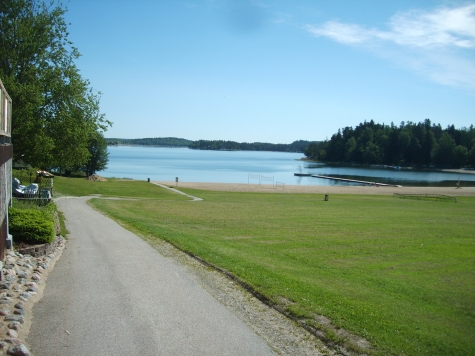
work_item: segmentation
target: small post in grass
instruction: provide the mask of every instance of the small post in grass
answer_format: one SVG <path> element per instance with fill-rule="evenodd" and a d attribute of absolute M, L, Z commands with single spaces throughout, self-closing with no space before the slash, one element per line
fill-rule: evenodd
<path fill-rule="evenodd" d="M 327 194 L 325 194 L 324 201 L 329 201 L 329 195 Z"/>
<path fill-rule="evenodd" d="M 178 180 L 179 180 L 177 176 L 176 178 L 176 187 L 178 187 Z"/>

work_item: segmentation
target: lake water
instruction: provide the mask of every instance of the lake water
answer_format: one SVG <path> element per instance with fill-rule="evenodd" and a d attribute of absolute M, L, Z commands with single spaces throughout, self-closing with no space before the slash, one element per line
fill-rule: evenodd
<path fill-rule="evenodd" d="M 475 186 L 475 174 L 462 174 L 443 172 L 436 172 L 374 168 L 363 168 L 332 166 L 318 163 L 301 161 L 304 155 L 300 153 L 243 151 L 213 151 L 193 150 L 186 148 L 173 148 L 138 146 L 110 146 L 108 169 L 98 173 L 105 177 L 130 178 L 140 180 L 175 181 L 176 176 L 183 182 L 259 183 L 259 178 L 262 184 L 270 184 L 278 182 L 290 185 L 352 185 L 348 183 L 310 177 L 297 177 L 293 174 L 301 171 L 307 173 L 383 183 L 397 184 L 409 186 L 455 186 L 460 176 L 460 186 Z"/>

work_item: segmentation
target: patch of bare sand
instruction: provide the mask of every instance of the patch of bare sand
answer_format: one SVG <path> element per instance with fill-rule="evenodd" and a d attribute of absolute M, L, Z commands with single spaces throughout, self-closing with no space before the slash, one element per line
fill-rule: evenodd
<path fill-rule="evenodd" d="M 449 172 L 463 174 L 475 174 L 475 170 L 457 169 L 443 169 L 440 171 L 445 172 Z"/>
<path fill-rule="evenodd" d="M 177 186 L 175 182 L 164 182 L 162 181 L 158 183 L 171 187 L 216 191 L 243 192 L 280 193 L 324 194 L 355 194 L 378 195 L 393 195 L 394 193 L 405 194 L 435 194 L 453 196 L 475 196 L 475 187 L 465 187 L 457 189 L 456 187 L 386 187 L 364 186 L 301 186 L 291 185 L 279 186 L 274 188 L 270 185 L 262 184 L 263 185 L 251 184 L 220 183 L 184 182 L 179 182 Z"/>

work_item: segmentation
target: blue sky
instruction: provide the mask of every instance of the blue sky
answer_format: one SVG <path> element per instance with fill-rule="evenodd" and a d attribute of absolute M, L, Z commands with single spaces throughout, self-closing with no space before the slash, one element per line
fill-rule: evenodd
<path fill-rule="evenodd" d="M 475 1 L 405 0 L 149 0 L 69 0 L 66 19 L 69 23 L 69 37 L 82 55 L 77 64 L 83 76 L 89 79 L 93 88 L 102 93 L 101 110 L 114 123 L 104 136 L 124 138 L 165 137 L 253 142 L 290 143 L 295 140 L 322 140 L 328 138 L 340 128 L 357 125 L 365 120 L 398 125 L 403 121 L 420 122 L 427 118 L 445 127 L 453 123 L 458 129 L 475 123 Z"/>

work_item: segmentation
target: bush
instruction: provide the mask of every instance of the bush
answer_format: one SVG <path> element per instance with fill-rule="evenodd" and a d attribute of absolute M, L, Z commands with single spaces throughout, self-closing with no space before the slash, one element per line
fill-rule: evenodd
<path fill-rule="evenodd" d="M 31 244 L 36 244 L 49 243 L 53 242 L 55 235 L 54 221 L 49 212 L 36 209 L 24 209 L 12 207 L 9 210 L 9 230 L 13 237 L 16 241 Z"/>

